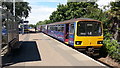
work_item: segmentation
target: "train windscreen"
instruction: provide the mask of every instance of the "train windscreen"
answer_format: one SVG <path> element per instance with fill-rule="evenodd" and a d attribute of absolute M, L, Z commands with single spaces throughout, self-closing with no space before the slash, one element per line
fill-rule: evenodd
<path fill-rule="evenodd" d="M 79 23 L 78 21 L 77 28 L 77 35 L 80 36 L 101 36 L 102 34 L 102 30 L 101 23 L 94 21 L 80 21 Z"/>

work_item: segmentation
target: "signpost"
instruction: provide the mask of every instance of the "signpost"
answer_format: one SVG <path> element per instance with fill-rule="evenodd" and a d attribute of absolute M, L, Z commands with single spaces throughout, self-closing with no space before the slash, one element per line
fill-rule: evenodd
<path fill-rule="evenodd" d="M 30 22 L 28 21 L 24 21 L 22 20 L 18 23 L 20 23 L 22 27 L 21 26 L 22 30 L 22 34 L 26 33 L 24 32 L 25 30 L 24 25 Z"/>

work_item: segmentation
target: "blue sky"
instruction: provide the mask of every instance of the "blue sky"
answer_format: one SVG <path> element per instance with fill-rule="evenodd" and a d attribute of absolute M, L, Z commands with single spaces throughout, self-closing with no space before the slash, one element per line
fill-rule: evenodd
<path fill-rule="evenodd" d="M 39 21 L 43 21 L 47 19 L 49 19 L 49 17 L 53 11 L 56 11 L 57 5 L 61 2 L 29 2 L 31 7 L 32 7 L 31 12 L 28 18 L 26 19 L 29 20 L 30 24 L 35 24 Z M 65 4 L 66 2 L 63 3 L 63 2 L 60 4 Z"/>
<path fill-rule="evenodd" d="M 43 21 L 47 19 L 49 19 L 49 17 L 53 11 L 56 11 L 57 7 L 57 6 L 59 3 L 64 4 L 68 3 L 67 2 L 67 0 L 27 0 L 28 3 L 29 1 L 31 8 L 32 6 L 31 12 L 29 16 L 26 20 L 29 20 L 29 24 L 35 24 L 39 21 Z M 106 5 L 111 1 L 115 1 L 113 0 L 106 0 L 102 1 L 104 0 L 100 0 L 97 2 L 100 6 L 98 7 L 104 6 L 102 5 Z"/>
<path fill-rule="evenodd" d="M 48 6 L 52 8 L 57 8 L 57 4 L 58 6 L 59 2 L 37 2 L 35 3 L 29 3 L 32 5 L 37 5 L 44 6 Z"/>

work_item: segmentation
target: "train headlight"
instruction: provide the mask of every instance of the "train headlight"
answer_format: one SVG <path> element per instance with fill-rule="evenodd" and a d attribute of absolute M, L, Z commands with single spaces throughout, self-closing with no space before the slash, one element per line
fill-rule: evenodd
<path fill-rule="evenodd" d="M 103 41 L 98 41 L 97 44 L 103 44 Z"/>
<path fill-rule="evenodd" d="M 75 44 L 77 45 L 81 45 L 82 41 L 76 41 Z"/>

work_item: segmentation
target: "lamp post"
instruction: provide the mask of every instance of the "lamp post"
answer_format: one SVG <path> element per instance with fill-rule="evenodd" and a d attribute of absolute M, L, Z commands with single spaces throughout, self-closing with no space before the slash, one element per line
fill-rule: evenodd
<path fill-rule="evenodd" d="M 14 21 L 15 23 L 15 0 L 13 0 L 13 9 Z"/>

